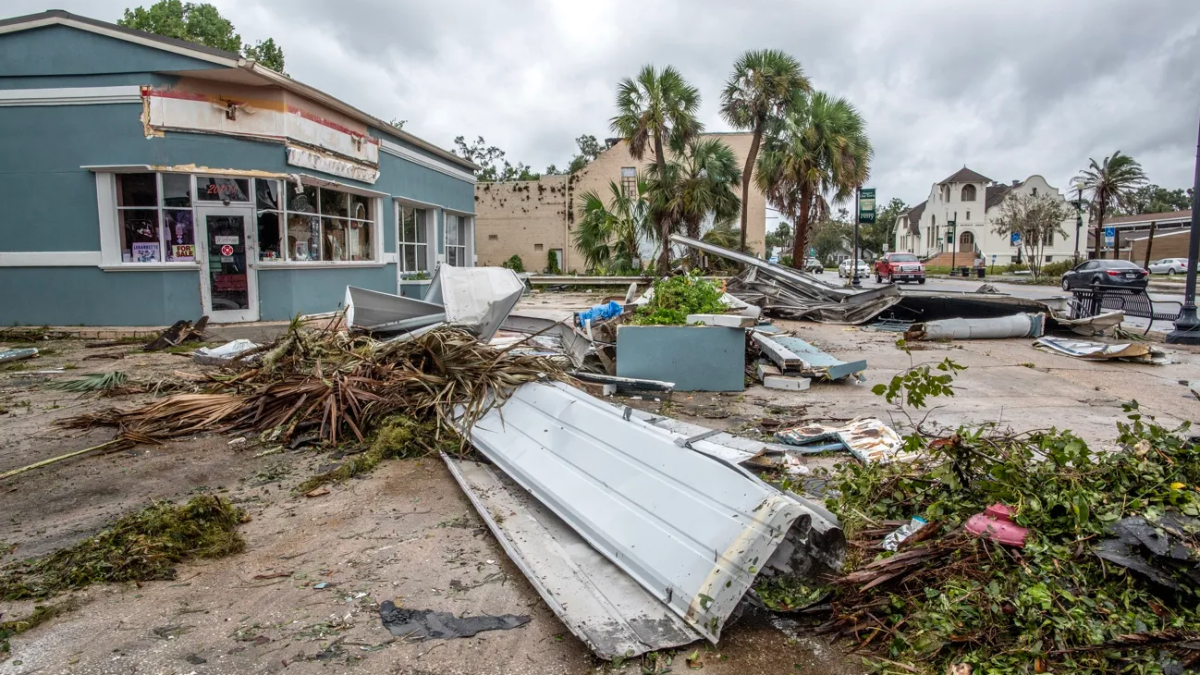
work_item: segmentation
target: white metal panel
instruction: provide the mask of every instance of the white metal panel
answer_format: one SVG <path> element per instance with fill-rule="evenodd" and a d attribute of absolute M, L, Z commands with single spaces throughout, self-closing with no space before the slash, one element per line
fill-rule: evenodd
<path fill-rule="evenodd" d="M 530 383 L 517 388 L 502 408 L 493 409 L 470 430 L 471 440 L 476 447 L 602 553 L 707 638 L 716 642 L 722 626 L 795 522 L 807 528 L 810 522 L 801 504 L 754 477 L 716 459 L 675 444 L 669 436 L 642 421 L 617 417 L 607 405 L 565 385 Z"/>
<path fill-rule="evenodd" d="M 565 523 L 522 489 L 490 466 L 472 461 L 455 459 L 443 454 L 450 471 L 509 556 L 565 625 L 601 658 L 632 657 L 651 651 L 676 647 L 696 641 L 702 637 L 654 597 L 587 543 Z"/>

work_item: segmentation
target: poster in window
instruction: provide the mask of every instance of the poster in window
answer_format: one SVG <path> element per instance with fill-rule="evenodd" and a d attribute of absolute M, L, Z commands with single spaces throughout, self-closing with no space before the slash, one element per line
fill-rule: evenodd
<path fill-rule="evenodd" d="M 159 257 L 159 244 L 156 241 L 147 243 L 132 243 L 132 254 L 133 262 L 140 263 L 157 262 Z"/>
<path fill-rule="evenodd" d="M 195 257 L 195 247 L 191 244 L 181 244 L 172 246 L 172 257 L 175 261 L 186 262 L 194 261 Z"/>

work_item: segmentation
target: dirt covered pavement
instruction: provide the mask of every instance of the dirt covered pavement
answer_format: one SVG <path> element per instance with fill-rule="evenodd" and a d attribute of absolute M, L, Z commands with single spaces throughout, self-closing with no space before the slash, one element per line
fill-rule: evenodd
<path fill-rule="evenodd" d="M 181 564 L 174 581 L 97 585 L 70 595 L 80 606 L 11 640 L 11 654 L 0 663 L 0 673 L 581 673 L 602 670 L 637 673 L 645 666 L 666 668 L 665 662 L 609 665 L 599 661 L 559 623 L 492 537 L 438 459 L 388 460 L 363 477 L 329 485 L 329 494 L 307 498 L 294 489 L 305 479 L 342 461 L 341 453 L 304 448 L 274 452 L 254 438 L 208 434 L 167 443 L 71 460 L 0 481 L 0 563 L 42 555 L 84 539 L 112 520 L 155 499 L 185 500 L 193 494 L 217 494 L 244 509 L 251 519 L 241 527 L 247 550 L 230 558 Z M 1171 348 L 1172 366 L 1085 362 L 1032 349 L 1029 339 L 924 344 L 910 356 L 893 345 L 898 335 L 839 326 L 775 322 L 838 357 L 868 360 L 863 384 L 815 384 L 806 392 L 780 392 L 755 386 L 740 394 L 677 393 L 659 402 L 647 397 L 630 403 L 710 426 L 760 435 L 763 417 L 782 422 L 894 415 L 896 411 L 869 390 L 912 365 L 949 358 L 968 367 L 956 380 L 954 398 L 940 400 L 927 421 L 949 427 L 994 423 L 1020 431 L 1051 427 L 1071 428 L 1097 449 L 1111 443 L 1123 402 L 1133 398 L 1167 425 L 1193 419 L 1200 404 L 1179 380 L 1200 380 L 1199 356 Z M 91 349 L 78 339 L 37 343 L 51 353 L 0 371 L 0 473 L 111 439 L 111 428 L 82 433 L 54 426 L 56 420 L 114 405 L 151 401 L 152 393 L 108 398 L 48 390 L 46 381 L 120 369 L 141 381 L 174 380 L 202 370 L 185 357 L 166 353 L 144 354 L 133 345 Z M 688 670 L 684 660 L 695 650 L 704 671 L 715 673 L 863 673 L 858 657 L 759 616 L 732 623 L 718 647 L 696 644 L 674 655 L 673 672 Z M 529 615 L 531 622 L 514 630 L 485 632 L 470 638 L 409 642 L 394 639 L 380 623 L 378 605 L 388 599 L 405 608 L 444 611 L 457 615 Z M 599 302 L 597 294 L 534 294 L 517 310 L 553 317 Z M 1 621 L 25 616 L 33 602 L 0 602 Z M 122 359 L 86 359 L 98 353 L 122 354 Z M 71 365 L 61 375 L 36 372 Z"/>

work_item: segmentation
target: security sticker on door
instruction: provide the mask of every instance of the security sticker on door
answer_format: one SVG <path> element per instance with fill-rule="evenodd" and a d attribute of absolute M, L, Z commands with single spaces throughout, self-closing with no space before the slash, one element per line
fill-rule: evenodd
<path fill-rule="evenodd" d="M 223 257 L 228 257 L 233 255 L 234 251 L 233 247 L 227 244 L 221 246 L 220 252 Z"/>
<path fill-rule="evenodd" d="M 219 245 L 238 245 L 241 239 L 237 236 L 222 236 L 218 235 L 213 237 L 214 244 Z"/>

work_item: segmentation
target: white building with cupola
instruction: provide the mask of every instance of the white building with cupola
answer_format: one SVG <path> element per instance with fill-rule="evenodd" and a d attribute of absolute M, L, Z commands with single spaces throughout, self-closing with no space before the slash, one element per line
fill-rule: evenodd
<path fill-rule="evenodd" d="M 1055 234 L 1045 247 L 1043 263 L 1073 258 L 1076 250 L 1076 194 L 1065 195 L 1039 175 L 1033 175 L 1023 181 L 998 182 L 965 167 L 932 186 L 928 199 L 899 217 L 895 231 L 892 250 L 913 253 L 935 266 L 950 266 L 952 256 L 956 265 L 972 266 L 977 259 L 988 265 L 1006 265 L 1024 261 L 1027 253 L 1008 236 L 994 232 L 1001 205 L 1006 198 L 1045 194 L 1053 195 L 1063 200 L 1070 214 L 1061 227 L 1067 236 Z M 1080 253 L 1086 257 L 1087 212 L 1082 214 L 1084 228 L 1077 234 L 1082 238 Z M 955 231 L 950 231 L 950 223 L 956 223 Z"/>

